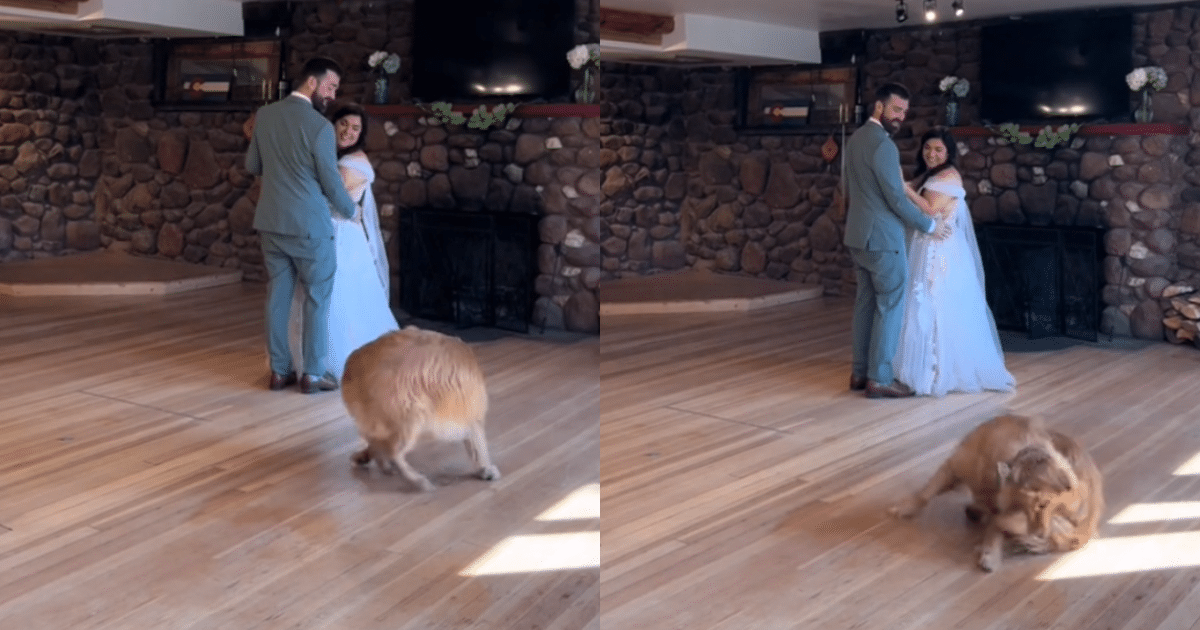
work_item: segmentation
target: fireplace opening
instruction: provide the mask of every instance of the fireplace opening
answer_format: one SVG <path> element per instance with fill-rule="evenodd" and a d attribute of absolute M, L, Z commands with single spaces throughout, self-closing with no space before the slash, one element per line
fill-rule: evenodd
<path fill-rule="evenodd" d="M 415 317 L 454 323 L 457 327 L 487 326 L 524 333 L 528 331 L 534 300 L 538 216 L 529 214 L 422 208 L 402 212 L 400 219 L 398 244 L 400 267 L 399 306 Z"/>
<path fill-rule="evenodd" d="M 1097 341 L 1102 307 L 1102 290 L 1103 228 L 979 224 L 975 227 L 984 270 L 987 300 L 999 329 L 1026 333 L 1032 339 L 1054 336 L 1063 336 L 1093 342 Z"/>

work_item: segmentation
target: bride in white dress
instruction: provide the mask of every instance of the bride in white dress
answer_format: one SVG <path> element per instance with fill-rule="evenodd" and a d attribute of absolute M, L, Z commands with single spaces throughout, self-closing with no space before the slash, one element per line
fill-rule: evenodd
<path fill-rule="evenodd" d="M 353 221 L 331 212 L 335 230 L 336 266 L 328 319 L 329 342 L 326 363 L 331 374 L 340 381 L 346 360 L 351 352 L 385 333 L 399 328 L 388 302 L 389 271 L 375 201 L 370 187 L 376 175 L 362 148 L 366 134 L 366 117 L 357 105 L 345 105 L 336 111 L 333 118 L 339 157 L 338 166 L 347 190 L 360 209 Z M 290 320 L 289 343 L 295 365 L 301 365 L 302 294 L 298 291 L 293 301 Z"/>
<path fill-rule="evenodd" d="M 943 128 L 933 128 L 922 137 L 914 181 L 922 183 L 919 193 L 908 186 L 908 195 L 925 213 L 935 217 L 947 217 L 953 231 L 949 238 L 941 241 L 924 234 L 909 233 L 908 253 L 909 269 L 900 339 L 894 363 L 897 379 L 911 386 L 918 395 L 942 396 L 949 392 L 1014 391 L 1015 380 L 1006 368 L 994 319 L 986 301 L 983 268 L 961 177 L 955 166 L 957 149 L 952 137 Z"/>

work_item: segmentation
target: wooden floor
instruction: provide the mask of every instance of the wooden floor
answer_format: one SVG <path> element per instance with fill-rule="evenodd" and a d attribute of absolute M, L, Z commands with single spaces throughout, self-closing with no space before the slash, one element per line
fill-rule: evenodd
<path fill-rule="evenodd" d="M 956 394 L 941 399 L 869 400 L 848 391 L 850 299 L 825 298 L 743 314 L 604 317 L 601 336 L 601 451 L 602 523 L 601 628 L 747 630 L 759 629 L 1018 630 L 1031 629 L 1200 630 L 1200 395 L 1200 350 L 1119 339 L 1092 344 L 1012 343 L 1005 355 L 1019 385 L 1016 394 Z M 915 522 L 894 521 L 884 514 L 894 498 L 920 487 L 968 430 L 1005 408 L 1046 417 L 1050 425 L 1074 435 L 1089 447 L 1106 477 L 1107 506 L 1099 537 L 1079 552 L 1068 555 L 1009 557 L 998 572 L 986 575 L 975 567 L 971 550 L 978 533 L 963 519 L 964 493 L 939 496 Z"/>
<path fill-rule="evenodd" d="M 440 486 L 430 494 L 413 493 L 401 479 L 353 470 L 348 458 L 358 439 L 337 393 L 268 392 L 261 320 L 263 286 L 238 284 L 160 297 L 0 297 L 0 582 L 0 628 L 84 630 L 344 628 L 348 629 L 529 628 L 571 630 L 595 627 L 599 593 L 598 343 L 595 338 L 502 335 L 472 343 L 490 380 L 489 442 L 504 479 L 492 484 L 471 478 L 465 452 L 459 445 L 425 445 L 409 459 Z"/>
<path fill-rule="evenodd" d="M 1200 630 L 1200 396 L 1200 351 L 1190 347 L 1124 342 L 1011 344 L 1007 363 L 1018 379 L 1018 392 L 873 402 L 847 391 L 850 300 L 830 297 L 743 313 L 604 317 L 600 338 L 501 335 L 471 340 L 488 374 L 492 397 L 489 441 L 504 478 L 492 485 L 469 477 L 465 453 L 455 445 L 425 445 L 412 458 L 439 486 L 432 494 L 415 494 L 399 479 L 353 470 L 347 460 L 358 439 L 337 395 L 266 391 L 261 285 L 239 284 L 159 297 L 0 297 L 0 622 L 2 628 L 61 630 L 194 629 L 531 629 L 584 630 L 923 629 Z M 1039 414 L 1088 445 L 1106 476 L 1108 505 L 1099 538 L 1074 555 L 1011 558 L 991 576 L 974 568 L 961 493 L 938 498 L 916 522 L 895 522 L 883 514 L 892 499 L 921 485 L 963 434 L 1003 408 Z"/>

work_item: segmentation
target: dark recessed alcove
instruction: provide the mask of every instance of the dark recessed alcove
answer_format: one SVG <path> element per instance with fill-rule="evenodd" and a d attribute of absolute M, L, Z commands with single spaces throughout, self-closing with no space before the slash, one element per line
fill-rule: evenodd
<path fill-rule="evenodd" d="M 398 240 L 400 268 L 399 306 L 414 317 L 450 322 L 460 327 L 487 326 L 527 333 L 534 300 L 538 216 L 531 214 L 421 208 L 401 212 Z"/>

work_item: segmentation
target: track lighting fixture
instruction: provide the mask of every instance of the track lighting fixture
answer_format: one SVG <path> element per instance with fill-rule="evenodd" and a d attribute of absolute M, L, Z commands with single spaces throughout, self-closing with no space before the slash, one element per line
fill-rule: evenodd
<path fill-rule="evenodd" d="M 936 6 L 936 0 L 924 0 L 923 3 L 924 17 L 927 22 L 932 22 L 937 19 Z"/>
<path fill-rule="evenodd" d="M 907 10 L 904 0 L 898 0 L 896 8 L 896 20 L 898 23 L 902 23 L 906 21 L 908 17 Z"/>
<path fill-rule="evenodd" d="M 951 6 L 955 17 L 961 17 L 964 13 L 963 0 L 954 0 Z"/>

